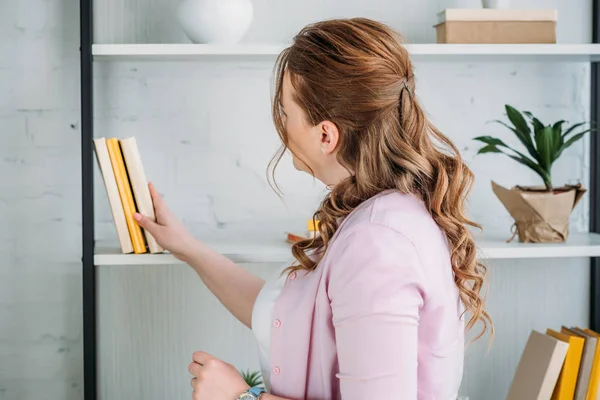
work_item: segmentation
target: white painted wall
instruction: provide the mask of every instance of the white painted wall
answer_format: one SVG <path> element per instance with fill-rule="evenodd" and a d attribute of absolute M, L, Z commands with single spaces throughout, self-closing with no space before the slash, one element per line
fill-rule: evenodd
<path fill-rule="evenodd" d="M 0 399 L 19 400 L 73 400 L 82 398 L 82 384 L 80 242 L 81 223 L 80 212 L 78 61 L 78 0 L 5 0 L 0 3 L 0 134 L 3 142 L 0 148 Z"/>
<path fill-rule="evenodd" d="M 80 262 L 78 1 L 72 0 L 5 0 L 0 3 L 0 126 L 4 140 L 0 155 L 0 399 L 78 399 L 82 397 Z M 269 91 L 272 64 L 268 61 L 236 63 L 231 61 L 182 63 L 104 63 L 96 65 L 96 136 L 137 136 L 148 177 L 154 181 L 174 211 L 200 236 L 259 230 L 266 223 L 300 228 L 324 191 L 321 185 L 294 170 L 285 159 L 277 176 L 286 196 L 281 201 L 265 182 L 265 167 L 278 142 L 270 120 Z M 188 268 L 181 266 L 141 267 L 108 267 L 100 269 L 100 363 L 102 400 L 186 398 L 189 394 L 186 366 L 194 349 L 206 350 L 242 368 L 258 367 L 252 336 L 223 309 Z M 424 63 L 416 65 L 418 94 L 434 122 L 455 141 L 478 178 L 470 200 L 470 214 L 489 230 L 507 232 L 512 220 L 489 189 L 491 178 L 504 185 L 536 183 L 534 175 L 500 157 L 475 157 L 476 144 L 469 139 L 482 133 L 507 134 L 499 127 L 485 122 L 502 116 L 503 103 L 529 109 L 545 121 L 589 119 L 589 68 L 586 64 Z M 498 333 L 488 354 L 486 338 L 469 347 L 462 393 L 473 399 L 503 399 L 529 330 L 587 323 L 589 274 L 587 259 L 499 261 L 490 266 L 491 281 L 489 305 Z M 400 30 L 411 43 L 433 42 L 435 11 L 448 6 L 478 6 L 478 1 L 358 0 L 298 1 L 254 0 L 256 19 L 245 41 L 269 42 L 286 41 L 307 22 L 335 16 L 365 16 L 383 20 Z M 97 43 L 182 42 L 186 40 L 169 13 L 177 0 L 97 0 Z M 558 40 L 564 43 L 589 42 L 591 1 L 512 0 L 515 6 L 559 8 Z M 589 182 L 587 144 L 581 142 L 568 152 L 554 168 L 556 182 Z M 100 240 L 116 241 L 104 189 L 97 173 L 96 197 L 97 235 Z M 572 216 L 572 230 L 586 230 L 587 195 Z M 247 265 L 253 271 L 267 277 L 275 266 Z"/>

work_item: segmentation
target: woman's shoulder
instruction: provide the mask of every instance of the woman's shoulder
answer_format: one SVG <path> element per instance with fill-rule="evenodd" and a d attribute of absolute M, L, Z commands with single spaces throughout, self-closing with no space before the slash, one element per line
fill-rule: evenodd
<path fill-rule="evenodd" d="M 350 214 L 340 227 L 338 237 L 342 237 L 368 226 L 386 228 L 404 235 L 408 238 L 417 240 L 419 236 L 426 236 L 439 231 L 439 228 L 431 216 L 422 200 L 417 196 L 390 190 L 381 193 L 364 202 L 354 212 Z M 371 230 L 380 230 L 376 228 Z"/>
<path fill-rule="evenodd" d="M 432 284 L 427 282 L 439 280 L 446 276 L 443 271 L 451 272 L 450 263 L 450 255 L 446 237 L 430 215 L 424 203 L 417 197 L 396 192 L 388 192 L 371 199 L 347 218 L 331 243 L 324 260 L 325 275 L 336 286 L 340 286 L 351 276 L 358 277 L 368 273 L 368 281 L 372 283 L 378 279 L 385 280 L 397 275 L 404 280 L 414 282 L 424 289 Z"/>
<path fill-rule="evenodd" d="M 395 191 L 386 191 L 368 200 L 351 214 L 347 218 L 341 225 L 335 239 L 331 242 L 332 257 L 337 258 L 342 254 L 367 253 L 374 257 L 395 257 L 416 256 L 422 261 L 428 262 L 432 261 L 437 262 L 449 259 L 449 252 L 446 238 L 441 229 L 433 219 L 422 200 L 416 196 Z"/>

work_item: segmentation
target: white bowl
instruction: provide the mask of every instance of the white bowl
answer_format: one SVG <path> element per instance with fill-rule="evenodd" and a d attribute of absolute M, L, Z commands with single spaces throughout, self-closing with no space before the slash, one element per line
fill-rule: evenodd
<path fill-rule="evenodd" d="M 190 40 L 195 43 L 210 43 L 231 44 L 239 42 L 246 33 L 250 26 L 253 19 L 253 5 L 251 0 L 184 0 L 178 8 L 177 13 L 179 22 L 183 30 Z"/>
<path fill-rule="evenodd" d="M 510 7 L 510 0 L 482 0 L 482 6 L 485 8 L 499 9 L 508 8 Z"/>

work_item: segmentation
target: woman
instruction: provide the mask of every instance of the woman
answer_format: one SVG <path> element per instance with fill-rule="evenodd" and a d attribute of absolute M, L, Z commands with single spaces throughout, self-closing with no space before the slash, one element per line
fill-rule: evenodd
<path fill-rule="evenodd" d="M 483 323 L 482 335 L 492 325 L 480 295 L 486 269 L 476 261 L 476 247 L 467 226 L 477 226 L 465 217 L 464 202 L 473 178 L 451 141 L 429 123 L 415 96 L 415 81 L 409 55 L 394 32 L 381 23 L 359 18 L 319 22 L 305 27 L 278 58 L 273 113 L 274 123 L 284 145 L 274 163 L 275 167 L 286 149 L 290 149 L 296 169 L 310 173 L 331 188 L 314 217 L 320 221 L 318 238 L 297 243 L 291 250 L 297 262 L 284 270 L 280 278 L 266 283 L 191 237 L 168 209 L 150 184 L 156 210 L 156 223 L 137 214 L 139 224 L 150 231 L 161 245 L 195 269 L 206 285 L 239 320 L 254 331 L 258 341 L 264 377 L 271 393 L 246 393 L 249 388 L 234 367 L 203 352 L 195 353 L 191 364 L 193 399 L 228 400 L 242 398 L 266 400 L 287 399 L 456 399 L 463 368 L 465 312 L 469 312 L 468 330 L 479 320 Z"/>

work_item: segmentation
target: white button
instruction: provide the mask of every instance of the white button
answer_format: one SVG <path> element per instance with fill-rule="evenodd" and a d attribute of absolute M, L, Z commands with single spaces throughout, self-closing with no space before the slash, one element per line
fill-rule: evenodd
<path fill-rule="evenodd" d="M 281 321 L 277 319 L 276 319 L 273 324 L 275 326 L 273 327 L 279 328 L 281 325 Z"/>
<path fill-rule="evenodd" d="M 291 273 L 290 272 L 289 278 L 292 280 L 296 279 L 297 275 L 295 271 Z"/>
<path fill-rule="evenodd" d="M 272 370 L 272 371 L 275 375 L 279 375 L 280 373 L 280 368 L 278 367 L 274 367 Z"/>

